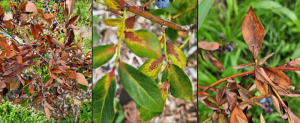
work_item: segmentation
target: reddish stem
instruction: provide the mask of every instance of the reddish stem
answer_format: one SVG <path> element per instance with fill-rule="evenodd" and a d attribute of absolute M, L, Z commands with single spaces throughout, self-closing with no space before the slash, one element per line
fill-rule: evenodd
<path fill-rule="evenodd" d="M 198 88 L 205 89 L 206 87 L 198 85 Z M 208 90 L 213 91 L 217 91 L 215 89 L 211 88 Z"/>
<path fill-rule="evenodd" d="M 221 79 L 213 84 L 205 88 L 204 88 L 203 92 L 205 92 L 211 88 L 216 86 L 221 83 L 228 80 L 228 79 L 232 79 L 238 77 L 244 76 L 246 75 L 253 74 L 254 72 L 254 70 L 253 70 L 251 71 L 250 71 L 234 75 Z M 281 70 L 300 70 L 300 68 L 291 67 L 279 66 L 281 67 L 276 67 L 276 69 Z M 199 89 L 199 86 L 198 87 Z"/>

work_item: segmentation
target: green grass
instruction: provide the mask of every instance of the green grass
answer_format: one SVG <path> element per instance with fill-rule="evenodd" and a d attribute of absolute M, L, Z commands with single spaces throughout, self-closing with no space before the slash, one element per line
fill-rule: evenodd
<path fill-rule="evenodd" d="M 299 0 L 294 1 L 276 0 L 272 1 L 252 0 L 236 1 L 238 0 L 222 0 L 217 3 L 215 3 L 205 19 L 203 24 L 199 30 L 198 37 L 199 40 L 206 36 L 206 41 L 213 41 L 218 42 L 223 38 L 227 38 L 221 43 L 224 44 L 233 41 L 239 45 L 238 47 L 234 47 L 234 51 L 226 54 L 213 54 L 224 64 L 224 70 L 222 73 L 218 73 L 216 68 L 210 64 L 202 60 L 200 56 L 198 62 L 198 85 L 207 86 L 222 78 L 242 72 L 253 70 L 254 67 L 240 70 L 233 70 L 232 67 L 241 64 L 254 62 L 252 54 L 249 51 L 243 39 L 241 32 L 241 23 L 251 4 L 259 19 L 265 28 L 265 35 L 262 48 L 258 56 L 258 60 L 275 51 L 275 54 L 262 66 L 268 66 L 272 67 L 281 66 L 291 58 L 300 58 L 300 47 L 299 43 L 300 36 L 299 19 L 300 15 Z M 282 122 L 275 109 L 272 115 L 267 114 L 257 107 L 256 105 L 250 109 L 249 113 L 252 114 L 255 121 L 259 123 L 259 116 L 262 111 L 266 122 Z M 296 116 L 300 117 L 300 112 L 295 104 L 300 103 L 300 98 L 293 98 L 283 97 L 289 102 L 289 106 Z M 299 81 L 300 77 L 292 71 L 283 71 L 292 79 L 292 85 L 296 87 L 296 90 L 299 90 L 300 85 Z M 208 111 L 212 115 L 212 110 L 201 104 L 199 104 L 199 111 L 201 115 L 200 123 L 206 119 L 205 115 Z M 247 87 L 248 84 L 253 82 L 253 80 L 240 77 L 234 79 L 237 83 L 244 82 L 243 86 Z M 223 87 L 225 84 L 221 84 L 215 88 Z M 210 94 L 215 94 L 210 92 Z"/>
<path fill-rule="evenodd" d="M 46 117 L 45 117 L 43 113 L 36 110 L 29 110 L 23 107 L 19 107 L 15 105 L 11 105 L 13 104 L 10 102 L 5 101 L 0 104 L 0 121 L 2 122 L 9 123 L 13 123 L 30 122 L 44 123 L 48 122 Z"/>

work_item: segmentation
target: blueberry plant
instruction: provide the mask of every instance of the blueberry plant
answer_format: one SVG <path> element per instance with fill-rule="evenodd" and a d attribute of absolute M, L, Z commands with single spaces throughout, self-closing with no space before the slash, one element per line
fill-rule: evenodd
<path fill-rule="evenodd" d="M 262 47 L 262 44 L 265 33 L 264 28 L 250 5 L 250 8 L 246 14 L 242 22 L 241 29 L 244 40 L 254 58 L 254 62 L 240 65 L 232 68 L 235 69 L 240 69 L 250 67 L 254 67 L 254 70 L 241 73 L 224 78 L 207 87 L 201 86 L 201 81 L 198 87 L 202 90 L 198 92 L 198 98 L 202 103 L 213 110 L 211 117 L 207 115 L 207 119 L 204 122 L 212 121 L 213 123 L 218 121 L 222 123 L 227 123 L 230 119 L 230 123 L 241 123 L 254 122 L 252 116 L 248 111 L 253 106 L 257 105 L 261 107 L 267 112 L 270 104 L 274 106 L 276 110 L 279 114 L 283 121 L 287 120 L 292 123 L 299 123 L 300 121 L 291 111 L 288 105 L 288 101 L 283 99 L 283 96 L 294 97 L 299 97 L 299 91 L 295 90 L 291 83 L 291 79 L 281 70 L 291 70 L 299 73 L 300 69 L 296 67 L 300 65 L 299 59 L 292 59 L 286 62 L 283 66 L 275 67 L 261 66 L 275 53 L 272 53 L 259 60 L 257 58 Z M 208 42 L 200 41 L 199 46 L 203 52 L 201 57 L 205 58 L 204 54 L 209 52 L 224 51 L 224 50 L 219 49 L 221 45 L 216 42 Z M 246 85 L 242 83 L 236 83 L 233 79 L 238 77 L 246 77 L 251 79 L 253 83 Z M 221 61 L 220 61 L 211 55 L 210 58 L 212 64 L 218 68 L 219 72 L 223 71 L 223 67 Z M 224 84 L 226 86 L 216 89 L 212 88 L 220 84 Z M 266 123 L 261 112 L 260 119 L 261 123 Z M 254 95 L 257 90 L 260 95 Z M 215 92 L 210 94 L 207 91 Z"/>
<path fill-rule="evenodd" d="M 137 108 L 140 112 L 140 119 L 143 121 L 148 121 L 161 114 L 163 111 L 169 91 L 173 97 L 175 97 L 190 103 L 193 101 L 193 91 L 192 84 L 189 78 L 183 70 L 187 64 L 187 59 L 184 53 L 181 49 L 188 42 L 189 38 L 179 47 L 171 43 L 167 42 L 166 31 L 165 26 L 175 31 L 173 35 L 177 35 L 177 31 L 188 32 L 186 31 L 191 31 L 197 27 L 196 23 L 189 26 L 180 26 L 170 21 L 162 19 L 148 12 L 146 8 L 147 5 L 155 0 L 152 0 L 139 7 L 131 5 L 123 0 L 105 0 L 103 4 L 109 7 L 109 8 L 105 10 L 124 17 L 116 18 L 103 19 L 104 23 L 109 26 L 118 26 L 116 33 L 119 39 L 117 45 L 101 45 L 93 47 L 93 69 L 100 67 L 112 59 L 115 54 L 117 55 L 114 66 L 111 71 L 104 76 L 94 85 L 93 92 L 93 122 L 114 122 L 115 113 L 113 105 L 116 92 L 117 78 L 121 82 L 124 90 L 128 92 L 129 96 L 135 101 Z M 122 38 L 125 42 L 130 51 L 140 57 L 149 59 L 138 69 L 120 60 L 120 50 Z M 158 36 L 148 30 L 133 30 L 136 16 L 141 16 L 154 22 L 162 25 L 163 33 Z M 160 8 L 166 8 L 169 4 L 170 0 L 156 0 L 156 4 Z M 162 76 L 159 80 L 161 82 L 156 82 L 155 80 L 160 72 L 162 72 Z M 126 18 L 126 13 L 132 13 L 136 15 Z M 117 69 L 119 77 L 114 74 Z M 193 1 L 195 6 L 197 5 L 197 1 Z"/>
<path fill-rule="evenodd" d="M 76 22 L 81 17 L 78 15 L 70 17 L 64 2 L 60 0 L 52 5 L 44 4 L 48 11 L 36 8 L 38 3 L 21 0 L 17 0 L 14 2 L 10 1 L 9 4 L 12 16 L 12 19 L 3 19 L 6 15 L 0 4 L 0 32 L 1 30 L 0 41 L 1 52 L 0 59 L 0 103 L 5 95 L 5 99 L 12 100 L 13 104 L 17 103 L 27 107 L 35 107 L 43 109 L 49 121 L 51 116 L 59 119 L 63 118 L 69 114 L 71 108 L 74 115 L 71 119 L 76 121 L 80 112 L 79 105 L 92 95 L 87 95 L 88 83 L 87 78 L 92 75 L 92 66 L 91 51 L 85 53 L 82 46 L 83 38 L 79 35 L 76 41 L 74 31 L 78 29 Z M 17 97 L 9 98 L 10 93 L 14 92 L 17 90 Z M 85 95 L 84 98 L 79 97 L 78 95 Z M 61 14 L 64 19 L 57 17 Z M 25 78 L 26 75 L 30 77 Z"/>

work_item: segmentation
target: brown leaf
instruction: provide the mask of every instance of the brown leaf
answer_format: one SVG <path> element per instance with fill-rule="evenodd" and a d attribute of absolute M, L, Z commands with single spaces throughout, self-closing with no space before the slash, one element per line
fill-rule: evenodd
<path fill-rule="evenodd" d="M 256 58 L 257 60 L 257 56 L 262 46 L 262 43 L 265 32 L 263 25 L 262 25 L 254 11 L 253 10 L 251 5 L 249 9 L 249 10 L 246 14 L 242 22 L 242 24 L 241 28 L 243 37 L 249 49 L 253 55 L 255 60 Z"/>
<path fill-rule="evenodd" d="M 214 50 L 219 49 L 220 44 L 216 42 L 211 42 L 199 41 L 198 43 L 198 47 L 202 48 L 200 49 L 209 50 Z"/>
<path fill-rule="evenodd" d="M 23 11 L 24 11 L 27 4 L 27 1 L 26 1 L 20 6 L 20 10 Z"/>
<path fill-rule="evenodd" d="M 212 123 L 216 123 L 217 119 L 218 121 L 219 116 L 217 112 L 218 111 L 214 111 L 212 117 L 211 115 L 212 119 Z"/>
<path fill-rule="evenodd" d="M 300 66 L 300 59 L 298 58 L 296 59 L 294 59 L 287 62 L 290 66 L 295 67 L 296 66 Z"/>
<path fill-rule="evenodd" d="M 239 69 L 246 68 L 250 67 L 255 66 L 255 63 L 248 63 L 244 64 L 241 64 L 237 66 L 234 66 L 233 69 Z"/>
<path fill-rule="evenodd" d="M 9 21 L 3 21 L 7 27 L 12 28 L 14 28 L 14 25 Z"/>
<path fill-rule="evenodd" d="M 78 19 L 79 19 L 80 15 L 77 15 L 73 17 L 69 20 L 69 24 L 75 24 Z"/>
<path fill-rule="evenodd" d="M 75 36 L 74 33 L 74 32 L 75 31 L 71 30 L 69 35 L 68 40 L 65 44 L 65 46 L 69 46 L 73 41 Z"/>
<path fill-rule="evenodd" d="M 20 48 L 19 50 L 18 46 L 15 41 L 11 41 L 11 45 L 14 50 L 18 52 L 20 52 Z"/>
<path fill-rule="evenodd" d="M 52 43 L 56 44 L 58 46 L 63 49 L 64 49 L 64 44 L 56 39 L 54 38 L 52 38 Z"/>
<path fill-rule="evenodd" d="M 23 64 L 22 58 L 23 60 L 22 56 L 17 56 L 17 60 L 18 64 L 24 65 Z"/>
<path fill-rule="evenodd" d="M 273 56 L 274 52 L 261 59 L 258 63 L 258 65 L 263 65 L 261 64 L 265 63 L 266 60 Z"/>
<path fill-rule="evenodd" d="M 256 87 L 260 94 L 263 95 L 267 95 L 268 93 L 268 85 L 266 83 L 262 82 L 261 82 L 257 79 L 255 79 L 255 81 Z"/>
<path fill-rule="evenodd" d="M 224 96 L 226 88 L 225 87 L 221 87 L 223 88 L 217 89 L 216 99 L 217 103 L 218 106 L 222 105 L 223 96 Z"/>
<path fill-rule="evenodd" d="M 276 90 L 281 91 L 285 93 L 289 93 L 287 91 L 274 83 L 273 82 L 266 73 L 264 69 L 261 67 L 257 66 L 256 68 L 255 66 L 255 78 L 256 78 L 261 82 L 265 82 L 263 83 L 269 84 L 276 89 Z"/>
<path fill-rule="evenodd" d="M 5 40 L 1 38 L 0 39 L 0 45 L 2 49 L 3 49 L 7 52 L 11 52 L 10 47 L 6 40 Z"/>
<path fill-rule="evenodd" d="M 227 99 L 229 103 L 229 107 L 230 111 L 234 111 L 232 110 L 236 107 L 237 103 L 236 105 L 237 101 L 237 94 L 226 90 L 225 92 L 227 96 Z"/>
<path fill-rule="evenodd" d="M 4 81 L 0 81 L 0 90 L 4 89 L 6 86 L 5 82 Z"/>
<path fill-rule="evenodd" d="M 68 76 L 72 79 L 76 79 L 76 75 L 75 75 L 74 71 L 69 70 L 68 72 Z"/>
<path fill-rule="evenodd" d="M 125 21 L 125 28 L 129 29 L 133 29 L 135 22 L 136 16 L 134 16 L 127 18 Z"/>
<path fill-rule="evenodd" d="M 209 59 L 213 66 L 214 65 L 216 68 L 217 66 L 218 72 L 222 72 L 224 69 L 222 62 L 220 61 L 212 55 L 209 53 L 207 53 L 207 55 Z"/>
<path fill-rule="evenodd" d="M 27 36 L 23 36 L 24 40 L 27 46 L 28 45 L 29 47 L 33 47 L 32 46 L 30 42 L 30 40 Z"/>
<path fill-rule="evenodd" d="M 230 123 L 245 123 L 243 122 L 247 123 L 248 121 L 246 116 L 241 109 L 237 106 L 233 109 L 230 120 Z"/>
<path fill-rule="evenodd" d="M 25 11 L 28 12 L 32 12 L 33 16 L 37 15 L 38 12 L 35 4 L 34 3 L 29 1 L 26 6 Z"/>
<path fill-rule="evenodd" d="M 273 105 L 279 114 L 280 115 L 282 115 L 281 110 L 281 105 L 275 93 L 272 89 L 273 88 L 269 86 L 269 91 L 270 95 Z"/>
<path fill-rule="evenodd" d="M 239 90 L 238 91 L 240 96 L 244 102 L 251 105 L 255 105 L 244 93 Z"/>
<path fill-rule="evenodd" d="M 83 85 L 88 86 L 88 83 L 84 75 L 80 73 L 75 73 L 76 77 L 78 83 Z"/>
<path fill-rule="evenodd" d="M 61 51 L 61 60 L 65 61 L 66 62 L 67 62 L 69 55 L 67 52 L 63 51 Z"/>
<path fill-rule="evenodd" d="M 198 49 L 198 52 L 200 52 L 201 57 L 205 62 L 209 62 L 208 61 L 203 52 L 206 52 L 201 49 Z"/>
<path fill-rule="evenodd" d="M 263 67 L 265 72 L 266 72 L 267 76 L 274 82 L 280 85 L 285 86 L 291 86 L 291 81 L 289 77 L 283 72 L 279 70 L 278 70 L 275 68 L 267 67 Z"/>
<path fill-rule="evenodd" d="M 293 114 L 294 113 L 289 110 L 291 109 L 287 109 L 287 111 L 292 123 L 300 123 L 300 119 L 296 116 Z"/>
<path fill-rule="evenodd" d="M 3 10 L 1 4 L 0 6 L 0 20 L 2 20 L 4 18 L 5 14 L 5 12 Z"/>
<path fill-rule="evenodd" d="M 48 108 L 48 107 L 45 106 L 44 108 L 47 119 L 50 121 L 50 112 Z"/>
<path fill-rule="evenodd" d="M 30 84 L 28 88 L 28 93 L 32 94 L 33 96 L 34 94 L 34 87 Z"/>
<path fill-rule="evenodd" d="M 13 104 L 13 106 L 16 102 L 17 103 L 21 101 L 21 97 L 23 94 L 23 88 L 19 93 L 18 97 L 14 99 Z"/>
<path fill-rule="evenodd" d="M 52 68 L 53 73 L 62 73 L 63 71 L 61 69 L 57 68 Z"/>

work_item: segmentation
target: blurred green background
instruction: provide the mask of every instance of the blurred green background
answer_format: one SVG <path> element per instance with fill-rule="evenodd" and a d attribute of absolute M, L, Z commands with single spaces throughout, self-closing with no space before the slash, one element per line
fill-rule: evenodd
<path fill-rule="evenodd" d="M 234 47 L 234 51 L 224 54 L 212 54 L 215 56 L 224 64 L 224 71 L 221 73 L 218 72 L 216 67 L 202 60 L 200 55 L 198 53 L 198 84 L 205 87 L 210 85 L 222 78 L 239 73 L 255 69 L 253 67 L 239 70 L 233 70 L 232 67 L 241 64 L 254 62 L 252 54 L 249 51 L 243 39 L 241 31 L 241 23 L 246 13 L 249 9 L 250 5 L 252 5 L 254 10 L 265 29 L 265 35 L 262 48 L 258 56 L 258 60 L 275 51 L 275 54 L 262 65 L 272 67 L 281 66 L 291 58 L 300 58 L 300 47 L 299 43 L 300 37 L 300 24 L 299 20 L 300 16 L 300 0 L 276 0 L 272 1 L 254 0 L 215 0 L 202 25 L 199 23 L 200 28 L 198 31 L 198 40 L 200 40 L 204 37 L 206 37 L 206 41 L 210 41 L 219 42 L 222 38 L 226 38 L 221 44 L 229 43 L 231 41 L 238 44 L 238 47 Z M 283 122 L 272 104 L 273 110 L 273 114 L 266 113 L 257 106 L 253 106 L 249 111 L 255 122 L 259 122 L 260 115 L 261 111 L 267 123 L 268 122 Z M 300 98 L 295 98 L 283 97 L 288 101 L 290 109 L 292 110 L 297 117 L 300 117 L 300 112 L 297 104 L 300 104 Z M 198 105 L 198 110 L 200 114 L 199 122 L 206 120 L 206 115 L 211 116 L 213 112 L 212 110 L 200 102 Z M 294 71 L 283 71 L 291 78 L 292 84 L 296 90 L 300 90 L 300 77 Z M 247 87 L 248 84 L 255 81 L 248 78 L 239 77 L 234 79 L 235 81 L 239 83 L 243 82 L 243 87 Z M 198 13 L 200 19 L 203 14 L 199 6 Z M 226 84 L 222 83 L 214 89 L 222 87 Z M 260 95 L 255 89 L 253 93 Z M 215 93 L 209 91 L 209 94 L 215 95 Z"/>

